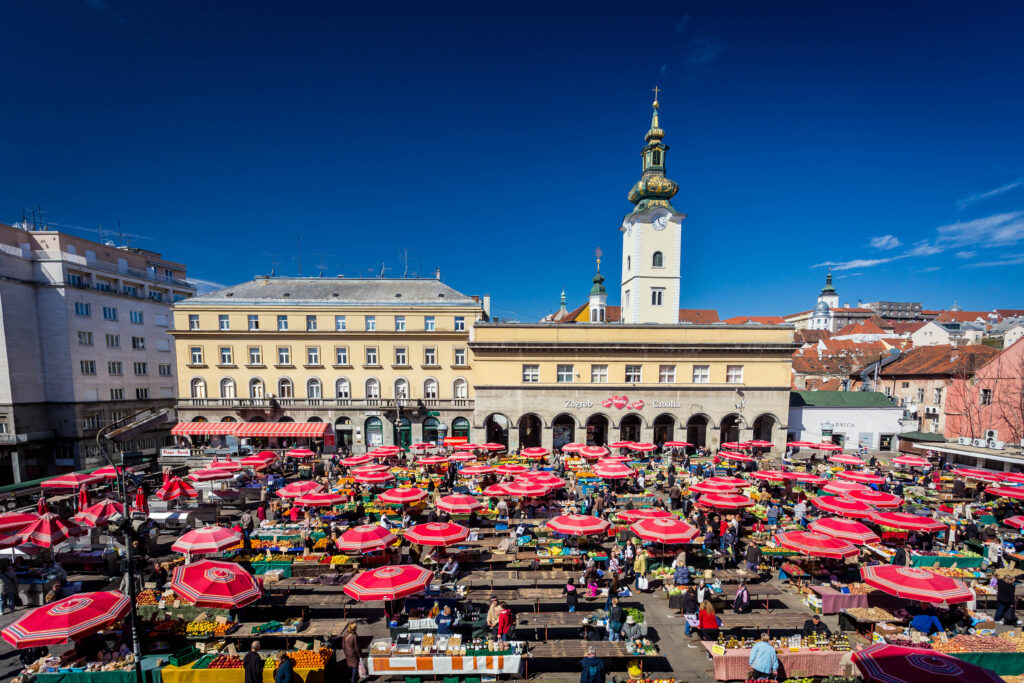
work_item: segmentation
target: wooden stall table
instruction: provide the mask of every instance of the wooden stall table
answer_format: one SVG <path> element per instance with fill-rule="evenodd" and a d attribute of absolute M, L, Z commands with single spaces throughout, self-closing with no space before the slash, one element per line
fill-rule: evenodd
<path fill-rule="evenodd" d="M 539 613 L 541 601 L 545 601 L 558 600 L 562 594 L 562 590 L 555 588 L 522 588 L 518 589 L 497 589 L 486 591 L 488 600 L 491 596 L 496 597 L 500 601 L 515 601 L 528 600 L 533 602 L 535 611 Z"/>
<path fill-rule="evenodd" d="M 110 671 L 51 673 L 44 673 L 36 674 L 32 680 L 39 683 L 135 683 L 134 668 L 126 670 Z M 166 656 L 144 655 L 142 659 L 143 679 L 145 683 L 154 683 L 159 680 L 158 666 L 157 662 Z"/>
<path fill-rule="evenodd" d="M 770 596 L 782 594 L 782 590 L 774 584 L 755 584 L 746 586 L 751 599 L 751 606 L 763 597 L 763 606 L 766 611 L 769 610 L 769 602 Z M 719 600 L 726 601 L 731 604 L 735 597 L 735 583 L 731 586 L 723 589 L 721 593 L 709 593 L 706 597 L 713 601 Z"/>
<path fill-rule="evenodd" d="M 279 631 L 271 632 L 253 633 L 252 628 L 261 626 L 264 622 L 252 621 L 239 623 L 235 629 L 221 638 L 236 639 L 257 639 L 267 637 L 298 638 L 320 637 L 326 638 L 342 634 L 348 622 L 348 619 L 310 619 L 307 624 L 296 633 L 288 633 Z"/>
<path fill-rule="evenodd" d="M 549 629 L 568 628 L 580 628 L 585 615 L 578 612 L 571 613 L 563 612 L 537 612 L 525 614 L 516 615 L 516 628 L 544 630 L 544 641 L 548 640 Z"/>
<path fill-rule="evenodd" d="M 780 678 L 844 676 L 852 665 L 850 651 L 842 652 L 827 650 L 818 650 L 802 649 L 796 652 L 787 650 L 777 651 L 780 667 Z M 724 654 L 713 654 L 712 649 L 716 643 L 702 640 L 702 644 L 713 659 L 715 681 L 747 680 L 750 669 L 749 661 L 750 649 L 738 648 L 726 649 Z"/>
<path fill-rule="evenodd" d="M 742 614 L 724 613 L 720 615 L 722 620 L 721 631 L 727 631 L 737 629 L 760 629 L 769 632 L 773 630 L 802 630 L 805 621 L 810 618 L 809 614 L 782 613 L 778 612 L 771 615 L 770 623 L 766 623 L 766 616 L 762 614 Z"/>
<path fill-rule="evenodd" d="M 839 629 L 843 631 L 852 631 L 862 634 L 869 634 L 868 639 L 878 625 L 901 621 L 883 608 L 872 609 L 870 614 L 864 610 L 869 608 L 860 607 L 842 608 L 839 614 L 838 621 Z"/>
<path fill-rule="evenodd" d="M 530 660 L 545 659 L 570 659 L 576 662 L 584 657 L 588 648 L 593 647 L 597 657 L 604 659 L 621 659 L 626 658 L 639 660 L 641 668 L 644 657 L 654 657 L 658 655 L 630 654 L 625 643 L 621 641 L 612 642 L 606 641 L 582 641 L 578 639 L 574 639 L 532 644 L 530 648 L 530 657 L 524 663 L 524 679 L 529 679 L 528 664 Z"/>
<path fill-rule="evenodd" d="M 158 675 L 162 683 L 244 683 L 245 677 L 244 668 L 222 669 L 193 669 L 195 662 L 181 666 L 169 665 L 159 670 Z M 325 683 L 325 672 L 324 668 L 316 669 L 310 669 L 294 668 L 293 673 L 293 683 L 298 680 L 304 683 Z M 263 683 L 274 683 L 276 670 L 264 668 L 262 673 L 263 677 Z"/>

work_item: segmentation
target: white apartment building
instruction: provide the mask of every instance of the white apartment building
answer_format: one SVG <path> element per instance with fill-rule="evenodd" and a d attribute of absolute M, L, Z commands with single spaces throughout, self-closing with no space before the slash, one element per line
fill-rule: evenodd
<path fill-rule="evenodd" d="M 176 383 L 175 355 L 173 351 L 171 304 L 196 293 L 187 281 L 185 265 L 163 259 L 160 253 L 92 241 L 52 230 L 31 230 L 0 224 L 0 484 L 29 480 L 72 469 L 103 465 L 95 439 L 97 431 L 107 424 L 148 408 L 173 408 Z M 142 434 L 123 446 L 124 450 L 154 454 L 169 438 L 173 418 L 164 428 Z"/>

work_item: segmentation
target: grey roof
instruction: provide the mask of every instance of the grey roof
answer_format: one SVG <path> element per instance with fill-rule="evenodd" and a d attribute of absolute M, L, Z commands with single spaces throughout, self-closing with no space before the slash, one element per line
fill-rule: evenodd
<path fill-rule="evenodd" d="M 1001 334 L 1019 325 L 1024 325 L 1024 317 L 1013 317 L 1011 318 L 1005 318 L 990 328 L 990 332 L 994 334 Z"/>
<path fill-rule="evenodd" d="M 474 299 L 453 289 L 439 280 L 432 278 L 395 278 L 261 277 L 253 280 L 188 299 L 188 303 L 209 304 L 306 304 L 391 305 L 399 306 L 418 305 L 471 305 L 477 303 Z"/>

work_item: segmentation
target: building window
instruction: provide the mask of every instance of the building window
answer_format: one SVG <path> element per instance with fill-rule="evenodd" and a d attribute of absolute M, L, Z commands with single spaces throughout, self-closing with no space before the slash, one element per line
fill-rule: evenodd
<path fill-rule="evenodd" d="M 320 380 L 315 378 L 312 378 L 307 381 L 307 398 L 312 399 L 322 399 L 322 386 Z"/>
<path fill-rule="evenodd" d="M 423 396 L 426 399 L 438 399 L 438 384 L 436 380 L 432 378 L 428 378 L 424 383 Z"/>
<path fill-rule="evenodd" d="M 901 383 L 901 388 L 903 389 L 907 389 L 911 386 L 910 385 L 909 381 L 904 381 L 902 382 Z"/>
<path fill-rule="evenodd" d="M 103 319 L 109 321 L 118 321 L 117 307 L 108 307 L 104 306 L 102 310 L 103 314 Z"/>
<path fill-rule="evenodd" d="M 659 268 L 663 267 L 664 263 L 663 264 L 664 259 L 662 251 L 655 251 L 652 257 L 652 267 Z"/>
<path fill-rule="evenodd" d="M 539 383 L 539 364 L 524 364 L 522 367 L 522 381 L 525 383 Z"/>
<path fill-rule="evenodd" d="M 219 330 L 224 331 L 230 330 L 229 320 L 229 316 L 221 314 L 222 315 L 218 315 L 218 324 Z"/>
<path fill-rule="evenodd" d="M 631 295 L 630 290 L 626 290 L 624 293 L 624 308 L 629 310 L 630 305 Z"/>
<path fill-rule="evenodd" d="M 394 320 L 394 328 L 396 332 L 404 332 L 406 329 L 405 320 L 405 316 L 396 316 Z"/>
<path fill-rule="evenodd" d="M 68 273 L 68 284 L 77 287 L 83 287 L 83 278 L 80 274 L 72 273 Z"/>
<path fill-rule="evenodd" d="M 557 370 L 556 381 L 559 383 L 572 383 L 574 378 L 574 366 L 571 364 L 557 364 Z"/>
<path fill-rule="evenodd" d="M 889 386 L 885 386 L 883 389 L 885 396 L 891 398 L 892 394 L 892 390 Z"/>
<path fill-rule="evenodd" d="M 253 331 L 259 330 L 259 319 L 258 315 L 247 315 L 248 330 Z"/>
<path fill-rule="evenodd" d="M 307 347 L 307 365 L 315 366 L 319 366 L 320 362 L 319 347 Z"/>
<path fill-rule="evenodd" d="M 118 361 L 108 361 L 108 374 L 114 376 L 121 376 L 123 373 L 123 366 L 122 362 Z"/>
<path fill-rule="evenodd" d="M 106 346 L 109 348 L 120 348 L 120 339 L 119 335 L 113 334 L 106 334 L 105 336 Z"/>
<path fill-rule="evenodd" d="M 76 302 L 74 307 L 75 309 L 75 314 L 82 317 L 91 317 L 91 308 L 90 304 L 86 303 Z"/>
<path fill-rule="evenodd" d="M 435 316 L 426 316 L 424 319 L 424 330 L 428 332 L 435 331 Z"/>
<path fill-rule="evenodd" d="M 145 338 L 133 336 L 132 338 L 132 350 L 145 350 Z"/>
<path fill-rule="evenodd" d="M 306 331 L 317 331 L 317 317 L 314 315 L 306 315 Z"/>
<path fill-rule="evenodd" d="M 454 351 L 454 365 L 459 366 L 465 366 L 467 363 L 466 349 L 462 348 L 455 348 Z"/>
<path fill-rule="evenodd" d="M 459 378 L 453 382 L 453 394 L 455 399 L 464 399 L 468 398 L 468 384 L 465 379 Z"/>
<path fill-rule="evenodd" d="M 190 347 L 190 364 L 195 365 L 203 365 L 203 356 L 202 347 L 193 346 L 195 347 Z"/>
<path fill-rule="evenodd" d="M 287 315 L 277 315 L 277 327 L 278 331 L 288 331 L 288 320 Z"/>
<path fill-rule="evenodd" d="M 261 399 L 265 397 L 264 385 L 261 379 L 257 378 L 252 378 L 249 383 L 249 390 L 250 398 L 255 399 Z"/>
<path fill-rule="evenodd" d="M 172 364 L 158 364 L 158 374 L 161 376 L 168 377 L 172 376 Z"/>
<path fill-rule="evenodd" d="M 406 347 L 395 347 L 395 365 L 401 366 L 405 366 L 408 364 L 407 351 Z"/>
<path fill-rule="evenodd" d="M 663 300 L 664 288 L 652 288 L 651 293 L 651 302 L 652 306 L 662 306 Z"/>
<path fill-rule="evenodd" d="M 144 316 L 142 311 L 130 311 L 130 322 L 134 324 L 144 324 Z"/>
<path fill-rule="evenodd" d="M 692 382 L 695 384 L 704 384 L 709 383 L 710 367 L 709 365 L 693 365 Z"/>
<path fill-rule="evenodd" d="M 743 365 L 727 365 L 726 379 L 728 383 L 738 384 L 743 383 Z"/>
<path fill-rule="evenodd" d="M 148 374 L 148 364 L 145 362 L 136 362 L 133 364 L 134 374 L 137 376 L 144 376 Z"/>
<path fill-rule="evenodd" d="M 278 398 L 289 399 L 294 397 L 293 386 L 292 381 L 287 378 L 283 378 L 278 381 Z"/>
<path fill-rule="evenodd" d="M 222 398 L 232 399 L 236 397 L 235 386 L 234 380 L 227 378 L 223 378 L 220 383 L 220 394 Z"/>
<path fill-rule="evenodd" d="M 988 406 L 992 404 L 992 390 L 983 388 L 980 391 L 979 397 L 980 405 L 984 406 Z"/>
<path fill-rule="evenodd" d="M 437 353 L 435 347 L 424 347 L 424 365 L 429 366 L 437 366 Z"/>
<path fill-rule="evenodd" d="M 662 154 L 660 150 L 656 149 L 652 151 L 652 164 L 656 166 L 660 166 L 662 162 L 661 163 Z"/>
<path fill-rule="evenodd" d="M 408 381 L 403 378 L 398 378 L 394 384 L 394 398 L 399 399 L 405 399 L 409 398 Z"/>
<path fill-rule="evenodd" d="M 608 383 L 608 365 L 604 364 L 598 365 L 596 364 L 591 366 L 591 383 Z"/>
<path fill-rule="evenodd" d="M 124 388 L 110 388 L 110 400 L 124 400 Z"/>
<path fill-rule="evenodd" d="M 642 383 L 642 366 L 634 364 L 630 365 L 629 364 L 625 366 L 625 383 Z"/>
<path fill-rule="evenodd" d="M 137 298 L 138 296 L 137 287 L 130 285 L 123 285 L 123 294 L 133 297 Z"/>
<path fill-rule="evenodd" d="M 277 348 L 278 365 L 291 365 L 290 352 L 290 347 L 282 346 Z"/>
<path fill-rule="evenodd" d="M 659 365 L 659 383 L 675 383 L 675 365 Z"/>
<path fill-rule="evenodd" d="M 933 403 L 939 406 L 943 405 L 942 404 L 943 394 L 943 388 L 934 388 Z"/>
<path fill-rule="evenodd" d="M 336 396 L 340 399 L 350 399 L 350 386 L 349 381 L 345 378 L 339 378 L 336 382 Z"/>
<path fill-rule="evenodd" d="M 346 366 L 349 364 L 348 355 L 348 347 L 336 347 L 336 364 L 339 365 Z"/>
<path fill-rule="evenodd" d="M 194 399 L 206 399 L 206 384 L 204 380 L 200 378 L 193 378 L 190 383 L 190 396 Z"/>
<path fill-rule="evenodd" d="M 916 393 L 917 395 L 917 403 L 924 403 L 925 393 L 925 388 L 918 388 Z"/>
<path fill-rule="evenodd" d="M 258 346 L 248 347 L 248 357 L 250 365 L 262 365 L 262 352 L 261 347 Z"/>
<path fill-rule="evenodd" d="M 78 331 L 77 335 L 78 339 L 78 344 L 85 346 L 93 346 L 93 333 L 88 331 Z"/>
<path fill-rule="evenodd" d="M 346 331 L 346 317 L 343 315 L 335 315 L 335 327 L 336 331 Z"/>
<path fill-rule="evenodd" d="M 95 361 L 91 360 L 80 360 L 80 366 L 81 374 L 88 375 L 96 375 L 96 365 Z"/>
<path fill-rule="evenodd" d="M 370 399 L 380 399 L 380 388 L 379 381 L 374 378 L 368 378 L 365 383 L 365 398 Z"/>
<path fill-rule="evenodd" d="M 140 387 L 135 389 L 136 399 L 139 400 L 147 400 L 149 397 L 149 387 Z"/>
<path fill-rule="evenodd" d="M 458 332 L 465 331 L 465 316 L 456 316 L 454 319 L 454 329 Z"/>
<path fill-rule="evenodd" d="M 198 314 L 190 314 L 188 317 L 188 330 L 200 330 L 199 318 Z"/>
<path fill-rule="evenodd" d="M 372 366 L 378 365 L 377 347 L 365 347 L 365 364 Z"/>
<path fill-rule="evenodd" d="M 366 316 L 364 321 L 365 327 L 365 331 L 376 331 L 376 321 L 375 316 Z"/>
<path fill-rule="evenodd" d="M 220 347 L 219 351 L 220 361 L 220 365 L 233 365 L 233 355 L 231 347 Z"/>

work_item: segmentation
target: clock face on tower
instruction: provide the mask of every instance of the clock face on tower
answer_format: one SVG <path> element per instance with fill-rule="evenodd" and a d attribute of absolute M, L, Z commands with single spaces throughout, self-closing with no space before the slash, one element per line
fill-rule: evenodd
<path fill-rule="evenodd" d="M 667 227 L 668 221 L 668 215 L 662 215 L 653 219 L 652 224 L 655 230 L 659 231 L 663 230 Z"/>

